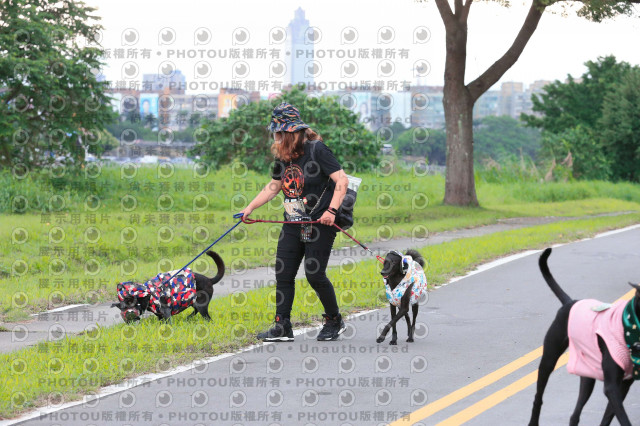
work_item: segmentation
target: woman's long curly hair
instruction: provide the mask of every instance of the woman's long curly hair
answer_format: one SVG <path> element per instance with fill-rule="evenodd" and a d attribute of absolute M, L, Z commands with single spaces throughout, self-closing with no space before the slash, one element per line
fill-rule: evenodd
<path fill-rule="evenodd" d="M 283 161 L 291 161 L 298 158 L 304 154 L 304 141 L 309 140 L 323 140 L 316 132 L 309 128 L 306 128 L 301 130 L 293 132 L 279 132 L 281 135 L 280 142 L 274 140 L 270 148 L 271 151 L 276 158 Z"/>

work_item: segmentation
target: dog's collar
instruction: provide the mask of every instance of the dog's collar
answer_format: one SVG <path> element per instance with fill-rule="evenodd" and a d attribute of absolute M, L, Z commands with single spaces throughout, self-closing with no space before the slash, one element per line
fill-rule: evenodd
<path fill-rule="evenodd" d="M 402 264 L 406 261 L 408 266 L 407 269 L 403 275 L 403 278 L 409 275 L 409 273 L 412 267 L 413 261 L 413 257 L 409 255 L 405 255 L 395 250 L 390 251 L 400 257 L 401 266 L 401 270 L 405 268 L 402 267 Z M 386 281 L 391 274 L 390 272 L 387 276 L 382 276 Z"/>
<path fill-rule="evenodd" d="M 630 351 L 630 355 L 633 365 L 633 380 L 640 380 L 640 352 L 639 348 L 640 344 L 640 322 L 634 307 L 634 302 L 635 298 L 632 298 L 625 306 L 622 317 L 624 332 L 625 342 Z"/>

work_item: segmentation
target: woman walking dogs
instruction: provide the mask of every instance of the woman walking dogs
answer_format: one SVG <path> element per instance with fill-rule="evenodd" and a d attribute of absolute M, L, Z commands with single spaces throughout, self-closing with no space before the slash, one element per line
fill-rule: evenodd
<path fill-rule="evenodd" d="M 246 218 L 252 211 L 270 201 L 282 190 L 285 197 L 285 221 L 314 221 L 319 219 L 320 223 L 308 224 L 286 223 L 282 225 L 276 255 L 276 304 L 275 325 L 267 331 L 259 334 L 258 338 L 267 341 L 294 341 L 290 317 L 295 291 L 295 277 L 304 256 L 304 267 L 307 280 L 316 293 L 324 308 L 324 325 L 316 340 L 335 340 L 346 328 L 339 310 L 333 285 L 325 274 L 337 230 L 333 225 L 336 212 L 342 202 L 347 190 L 348 178 L 330 149 L 322 141 L 319 135 L 301 120 L 298 109 L 285 101 L 274 108 L 270 125 L 266 128 L 273 134 L 274 140 L 270 148 L 275 157 L 271 182 L 256 196 L 242 212 Z M 313 143 L 315 150 L 312 161 L 311 152 Z"/>

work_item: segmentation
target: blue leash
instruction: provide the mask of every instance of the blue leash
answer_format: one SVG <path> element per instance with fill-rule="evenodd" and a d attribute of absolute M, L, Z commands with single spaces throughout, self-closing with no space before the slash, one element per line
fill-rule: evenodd
<path fill-rule="evenodd" d="M 186 268 L 198 258 L 211 248 L 214 245 L 241 223 L 243 222 L 242 219 L 243 213 L 238 213 L 233 215 L 233 218 L 240 218 L 240 220 L 210 245 L 183 267 L 179 270 L 172 276 L 168 280 L 169 282 L 177 275 Z"/>

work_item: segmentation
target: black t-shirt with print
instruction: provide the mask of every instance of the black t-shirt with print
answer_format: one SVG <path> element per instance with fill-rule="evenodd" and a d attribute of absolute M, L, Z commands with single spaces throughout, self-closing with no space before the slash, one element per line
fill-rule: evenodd
<path fill-rule="evenodd" d="M 304 154 L 291 162 L 291 166 L 286 162 L 275 159 L 271 178 L 282 181 L 281 188 L 286 199 L 307 198 L 307 213 L 315 206 L 324 188 L 328 184 L 327 188 L 318 205 L 311 216 L 312 221 L 319 219 L 329 206 L 334 193 L 335 183 L 328 176 L 342 168 L 330 148 L 321 141 L 317 141 L 314 154 L 315 162 L 310 160 L 311 143 L 304 142 Z"/>

